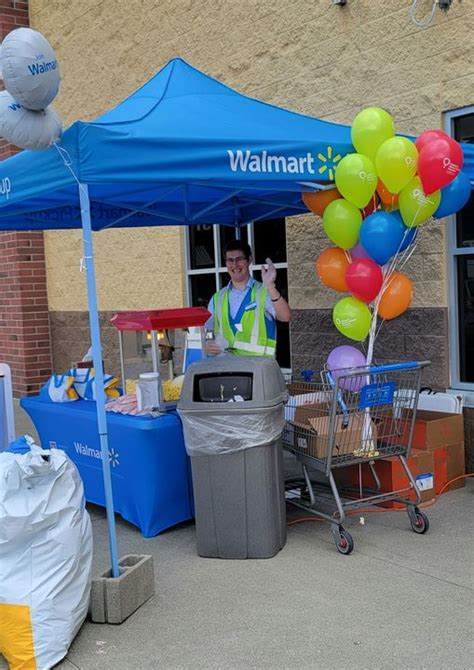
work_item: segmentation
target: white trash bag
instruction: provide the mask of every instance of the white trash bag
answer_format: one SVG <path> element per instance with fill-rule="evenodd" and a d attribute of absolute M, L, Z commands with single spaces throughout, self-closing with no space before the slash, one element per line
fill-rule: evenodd
<path fill-rule="evenodd" d="M 82 482 L 75 466 L 61 449 L 46 451 L 34 445 L 26 454 L 0 452 L 0 653 L 6 658 L 11 670 L 29 669 L 48 670 L 64 658 L 73 639 L 83 623 L 88 611 L 91 582 L 92 552 L 92 532 L 90 518 L 86 510 Z"/>

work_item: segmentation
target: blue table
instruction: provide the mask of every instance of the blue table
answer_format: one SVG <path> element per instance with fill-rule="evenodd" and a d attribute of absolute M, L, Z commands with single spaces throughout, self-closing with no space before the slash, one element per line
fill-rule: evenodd
<path fill-rule="evenodd" d="M 190 465 L 185 450 L 180 419 L 174 412 L 156 418 L 136 417 L 107 412 L 107 422 L 109 435 L 109 458 L 111 469 L 115 511 L 126 520 L 139 527 L 145 537 L 151 537 L 176 524 L 194 517 Z M 86 500 L 105 507 L 102 465 L 98 432 L 95 402 L 82 400 L 68 403 L 45 402 L 37 397 L 21 399 L 21 406 L 28 413 L 36 428 L 43 448 L 62 448 L 77 466 L 83 480 Z"/>

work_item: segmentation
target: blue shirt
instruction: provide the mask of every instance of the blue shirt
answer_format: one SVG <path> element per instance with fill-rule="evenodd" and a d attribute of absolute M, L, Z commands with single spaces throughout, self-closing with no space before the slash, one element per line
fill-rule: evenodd
<path fill-rule="evenodd" d="M 253 277 L 249 277 L 246 286 L 242 289 L 236 289 L 230 281 L 228 285 L 229 291 L 229 308 L 231 317 L 235 318 L 241 304 L 248 290 L 256 283 L 258 283 Z M 276 319 L 275 309 L 269 294 L 267 290 L 265 305 L 265 316 L 270 319 Z M 212 297 L 208 304 L 208 310 L 211 314 L 211 316 L 204 326 L 209 329 L 213 329 L 214 298 Z"/>

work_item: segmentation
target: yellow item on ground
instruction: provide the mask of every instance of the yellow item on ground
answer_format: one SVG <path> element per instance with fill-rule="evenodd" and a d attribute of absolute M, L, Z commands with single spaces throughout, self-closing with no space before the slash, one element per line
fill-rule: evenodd
<path fill-rule="evenodd" d="M 0 649 L 8 663 L 10 670 L 37 670 L 34 648 L 30 606 L 26 605 L 20 605 L 0 603 Z"/>

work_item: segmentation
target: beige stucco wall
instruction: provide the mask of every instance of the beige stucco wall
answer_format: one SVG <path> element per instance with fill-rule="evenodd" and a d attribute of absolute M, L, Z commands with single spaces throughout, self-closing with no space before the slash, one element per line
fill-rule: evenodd
<path fill-rule="evenodd" d="M 442 124 L 442 112 L 473 103 L 474 67 L 473 62 L 474 2 L 455 0 L 449 12 L 436 11 L 433 26 L 420 30 L 410 20 L 408 10 L 412 0 L 349 0 L 345 8 L 334 6 L 330 0 L 142 0 L 30 0 L 31 25 L 46 34 L 57 49 L 64 80 L 56 106 L 66 124 L 76 119 L 91 119 L 115 105 L 150 77 L 171 58 L 180 55 L 199 68 L 247 94 L 304 113 L 348 124 L 361 107 L 380 104 L 393 114 L 398 132 L 416 133 Z M 183 296 L 182 239 L 176 229 L 142 231 L 132 236 L 127 230 L 96 234 L 100 304 L 101 309 L 144 308 L 182 304 Z M 314 279 L 313 265 L 318 252 L 328 244 L 316 219 L 307 217 L 289 222 L 290 299 L 294 308 L 330 307 L 335 300 Z M 46 242 L 50 304 L 52 310 L 80 310 L 85 308 L 84 280 L 76 271 L 81 253 L 78 233 L 48 233 Z M 445 245 L 443 225 L 430 223 L 410 264 L 409 273 L 416 281 L 415 306 L 446 306 Z M 430 12 L 433 0 L 418 0 L 416 13 L 421 18 Z"/>

